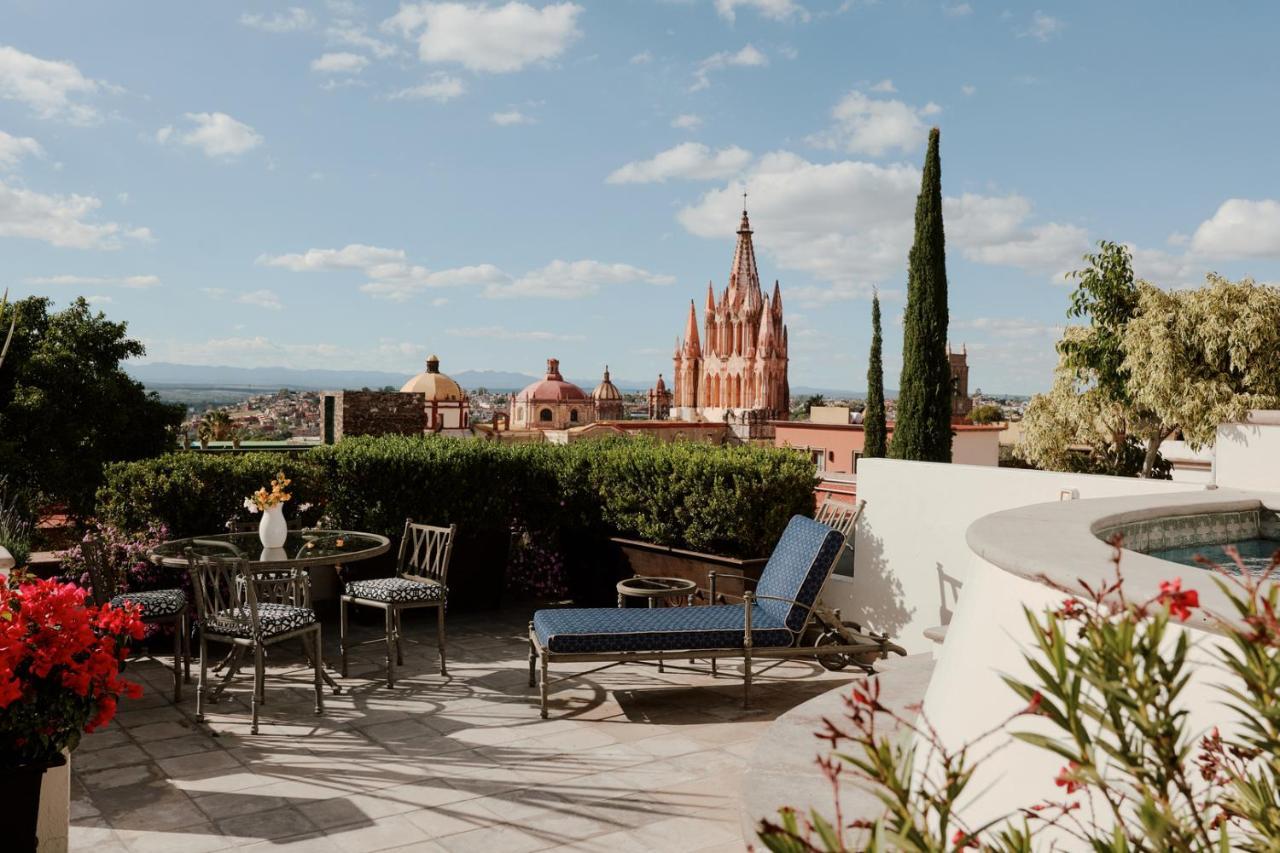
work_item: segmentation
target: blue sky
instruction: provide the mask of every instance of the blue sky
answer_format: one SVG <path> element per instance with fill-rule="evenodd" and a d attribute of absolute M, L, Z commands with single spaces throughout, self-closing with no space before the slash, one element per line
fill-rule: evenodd
<path fill-rule="evenodd" d="M 5 282 L 17 295 L 89 296 L 148 345 L 150 361 L 417 371 L 427 352 L 438 352 L 444 369 L 538 370 L 553 355 L 572 376 L 595 376 L 608 361 L 616 376 L 645 380 L 669 369 L 689 301 L 726 284 L 743 188 L 747 188 L 763 280 L 781 280 L 792 348 L 791 385 L 864 387 L 872 288 L 885 298 L 887 384 L 896 385 L 906 258 L 926 128 L 941 126 L 953 342 L 969 345 L 972 384 L 990 391 L 1030 392 L 1047 386 L 1069 290 L 1059 279 L 1099 237 L 1132 244 L 1138 273 L 1168 287 L 1194 285 L 1208 270 L 1280 280 L 1280 202 L 1274 45 L 1280 14 L 1271 4 L 915 2 L 911 0 L 621 0 L 568 3 L 80 3 L 0 2 L 0 236 Z"/>

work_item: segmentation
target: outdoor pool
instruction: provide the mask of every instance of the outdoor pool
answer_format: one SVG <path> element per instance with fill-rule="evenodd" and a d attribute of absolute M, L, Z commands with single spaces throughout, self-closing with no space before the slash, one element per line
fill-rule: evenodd
<path fill-rule="evenodd" d="M 1160 549 L 1147 552 L 1150 556 L 1176 563 L 1192 566 L 1202 567 L 1204 565 L 1196 560 L 1197 556 L 1216 562 L 1219 566 L 1233 574 L 1240 574 L 1239 568 L 1222 550 L 1229 544 L 1235 544 L 1245 569 L 1251 573 L 1259 573 L 1264 571 L 1271 565 L 1272 557 L 1280 548 L 1280 540 L 1268 538 L 1250 538 L 1232 543 L 1208 544 Z"/>

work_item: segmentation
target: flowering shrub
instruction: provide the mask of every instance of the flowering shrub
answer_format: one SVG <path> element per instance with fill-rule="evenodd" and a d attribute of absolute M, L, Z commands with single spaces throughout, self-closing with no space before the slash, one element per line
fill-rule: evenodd
<path fill-rule="evenodd" d="M 55 761 L 63 748 L 75 749 L 82 735 L 109 723 L 115 714 L 119 697 L 141 697 L 141 686 L 118 677 L 130 641 L 141 639 L 143 626 L 135 610 L 86 604 L 84 589 L 54 580 L 27 580 L 15 584 L 10 577 L 0 587 L 0 764 Z"/>
<path fill-rule="evenodd" d="M 168 528 L 162 523 L 153 523 L 140 530 L 128 533 L 107 522 L 92 522 L 89 532 L 100 544 L 109 569 L 117 578 L 117 593 L 134 592 L 159 589 L 184 588 L 190 584 L 186 571 L 153 564 L 147 557 L 149 550 L 170 538 Z M 87 588 L 91 585 L 82 544 L 77 544 L 59 554 L 63 568 L 62 580 Z"/>
<path fill-rule="evenodd" d="M 1182 694 L 1189 681 L 1189 631 L 1169 631 L 1171 620 L 1185 621 L 1199 605 L 1199 594 L 1172 580 L 1148 601 L 1127 599 L 1120 574 L 1117 542 L 1116 581 L 1071 598 L 1042 614 L 1025 612 L 1035 641 L 1025 658 L 1033 677 L 1026 682 L 1006 675 L 1005 681 L 1026 705 L 981 737 L 957 749 L 943 744 L 926 719 L 909 717 L 880 703 L 878 682 L 863 681 L 852 690 L 843 720 L 826 720 L 818 736 L 840 751 L 818 761 L 837 798 L 833 822 L 813 810 L 807 817 L 785 808 L 777 821 L 762 821 L 757 833 L 771 851 L 903 850 L 916 851 L 1087 849 L 1098 851 L 1163 850 L 1208 851 L 1280 849 L 1280 584 L 1272 583 L 1280 552 L 1264 574 L 1233 576 L 1219 569 L 1215 581 L 1236 609 L 1236 620 L 1218 625 L 1226 642 L 1213 648 L 1225 681 L 1218 684 L 1225 723 L 1204 734 L 1191 733 Z M 1004 817 L 979 826 L 966 822 L 959 810 L 978 764 L 1009 743 L 1010 737 L 1055 754 L 1063 762 L 1054 779 L 1059 799 L 1011 805 Z M 878 819 L 845 821 L 839 806 L 840 777 L 846 770 L 875 793 L 885 807 Z M 1011 730 L 1012 721 L 1031 715 L 1046 720 L 1054 734 Z M 917 742 L 930 752 L 928 770 L 916 764 Z"/>
<path fill-rule="evenodd" d="M 506 579 L 506 589 L 514 593 L 541 599 L 559 599 L 568 596 L 568 580 L 563 559 L 554 542 L 549 542 L 546 535 L 535 535 L 522 525 L 517 524 L 512 527 Z"/>

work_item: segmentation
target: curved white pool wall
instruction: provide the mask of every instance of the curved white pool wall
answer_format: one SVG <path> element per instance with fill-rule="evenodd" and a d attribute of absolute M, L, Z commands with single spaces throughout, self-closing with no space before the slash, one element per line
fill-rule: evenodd
<path fill-rule="evenodd" d="M 974 557 L 959 608 L 951 624 L 926 694 L 923 712 L 948 748 L 956 748 L 980 736 L 1024 705 L 1000 679 L 1003 673 L 1031 681 L 1022 654 L 1030 639 L 1023 606 L 1036 610 L 1058 605 L 1066 595 L 1053 585 L 1072 586 L 1082 577 L 1094 585 L 1111 577 L 1111 548 L 1096 537 L 1093 531 L 1120 521 L 1135 521 L 1166 516 L 1280 507 L 1280 496 L 1221 489 L 1153 498 L 1146 496 L 1039 504 L 993 514 L 976 521 L 966 533 Z M 1221 671 L 1209 666 L 1218 637 L 1205 629 L 1208 613 L 1230 614 L 1230 605 L 1204 570 L 1125 551 L 1121 563 L 1127 594 L 1135 600 L 1156 595 L 1161 581 L 1181 576 L 1184 587 L 1198 590 L 1202 607 L 1196 617 L 1174 631 L 1191 631 L 1197 648 L 1193 656 L 1193 678 L 1185 693 L 1191 731 L 1201 732 L 1228 719 L 1211 684 L 1221 680 Z M 963 806 L 966 819 L 978 824 L 1006 813 L 1013 807 L 1063 795 L 1052 782 L 1063 762 L 1058 756 L 1016 741 L 977 768 L 970 791 L 981 792 Z M 1018 724 L 1029 728 L 1044 721 L 1021 717 Z"/>
<path fill-rule="evenodd" d="M 1165 495 L 1183 492 L 1205 493 L 1202 486 L 1186 483 L 969 465 L 914 462 L 883 459 L 860 459 L 856 491 L 867 502 L 855 534 L 854 577 L 833 577 L 823 593 L 824 603 L 841 608 L 843 615 L 875 630 L 886 631 L 911 653 L 931 652 L 937 648 L 923 632 L 949 622 L 976 560 L 965 539 L 966 530 L 976 520 L 991 513 L 1066 497 L 1081 499 L 1134 495 Z"/>

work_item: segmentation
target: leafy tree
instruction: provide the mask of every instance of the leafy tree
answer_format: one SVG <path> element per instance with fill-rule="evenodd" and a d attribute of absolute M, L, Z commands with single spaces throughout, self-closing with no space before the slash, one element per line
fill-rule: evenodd
<path fill-rule="evenodd" d="M 121 361 L 145 354 L 143 344 L 127 337 L 125 324 L 109 322 L 101 312 L 94 313 L 82 297 L 60 312 L 50 312 L 50 299 L 32 296 L 15 304 L 23 317 L 0 373 L 0 469 L 10 476 L 11 485 L 47 502 L 64 502 L 74 514 L 92 512 L 94 494 L 103 477 L 103 465 L 110 461 L 136 459 L 161 453 L 172 447 L 172 436 L 183 415 L 183 407 L 163 403 L 120 369 Z"/>
<path fill-rule="evenodd" d="M 863 420 L 865 441 L 863 455 L 867 458 L 883 458 L 887 451 L 887 434 L 883 380 L 881 314 L 878 295 L 874 295 L 872 306 L 872 337 L 867 378 L 868 388 Z"/>
<path fill-rule="evenodd" d="M 823 406 L 827 403 L 823 394 L 814 394 L 807 397 L 801 402 L 796 411 L 801 415 L 808 416 L 814 406 Z"/>
<path fill-rule="evenodd" d="M 1069 316 L 1086 319 L 1088 324 L 1069 326 L 1058 344 L 1059 363 L 1055 371 L 1053 389 L 1046 395 L 1036 395 L 1028 406 L 1019 456 L 1039 467 L 1060 470 L 1082 470 L 1120 475 L 1158 476 L 1162 468 L 1158 446 L 1175 428 L 1132 395 L 1133 385 L 1123 346 L 1126 330 L 1140 310 L 1139 286 L 1134 282 L 1130 252 L 1124 245 L 1100 240 L 1098 253 L 1083 256 L 1088 266 L 1069 275 L 1080 283 L 1072 295 Z M 1072 446 L 1084 447 L 1084 462 Z M 1135 462 L 1134 446 L 1141 448 Z"/>
<path fill-rule="evenodd" d="M 2 366 L 16 330 L 17 318 L 18 313 L 16 309 L 8 310 L 8 288 L 0 298 L 0 328 L 3 328 L 3 321 L 7 316 L 9 320 L 9 326 L 3 343 L 0 347 L 0 366 Z"/>
<path fill-rule="evenodd" d="M 981 424 L 997 423 L 1006 420 L 1005 415 L 1002 409 L 998 406 L 994 404 L 983 404 L 972 409 L 969 415 L 969 419 L 972 423 Z"/>
<path fill-rule="evenodd" d="M 894 458 L 948 463 L 951 459 L 952 380 L 946 346 L 949 321 L 938 129 L 933 127 L 930 134 L 915 216 L 915 238 L 909 257 L 908 293 L 904 322 L 903 362 L 894 431 L 890 453 Z"/>
<path fill-rule="evenodd" d="M 1235 283 L 1212 273 L 1203 288 L 1168 292 L 1146 283 L 1139 283 L 1137 315 L 1127 325 L 1123 340 L 1123 368 L 1128 374 L 1131 397 L 1136 405 L 1152 412 L 1161 423 L 1175 424 L 1193 449 L 1213 443 L 1218 423 L 1243 419 L 1250 409 L 1272 409 L 1280 404 L 1280 288 L 1258 284 L 1247 278 Z"/>

